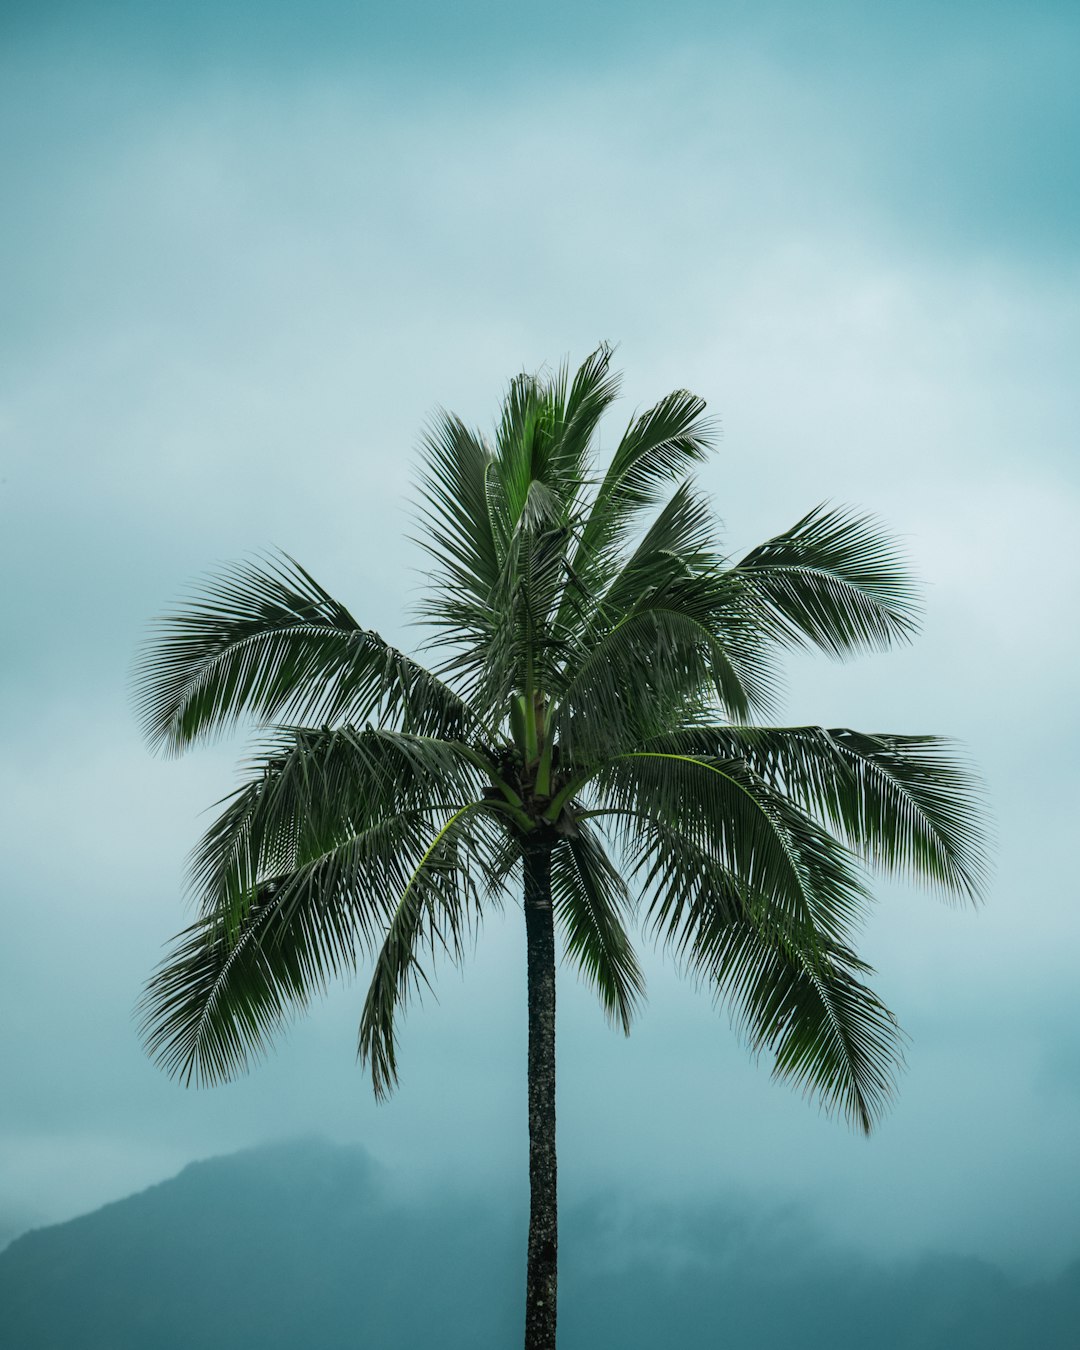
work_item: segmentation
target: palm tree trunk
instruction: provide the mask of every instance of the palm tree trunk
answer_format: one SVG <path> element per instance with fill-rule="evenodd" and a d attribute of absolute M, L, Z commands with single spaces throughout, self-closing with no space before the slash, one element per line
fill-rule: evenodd
<path fill-rule="evenodd" d="M 525 1328 L 525 1350 L 555 1350 L 557 1302 L 557 1179 L 555 1125 L 555 961 L 551 882 L 551 854 L 549 848 L 524 853 L 525 908 L 528 969 L 528 1098 L 530 1153 L 530 1221 L 528 1243 Z"/>

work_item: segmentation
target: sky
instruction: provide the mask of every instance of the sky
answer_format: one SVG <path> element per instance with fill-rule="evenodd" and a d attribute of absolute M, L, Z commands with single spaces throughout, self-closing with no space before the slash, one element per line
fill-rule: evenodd
<path fill-rule="evenodd" d="M 192 1159 L 312 1131 L 363 1146 L 420 1192 L 446 1182 L 520 1200 L 526 1179 L 524 937 L 513 909 L 487 926 L 463 974 L 449 968 L 404 1025 L 401 1090 L 380 1106 L 353 1060 L 362 984 L 334 990 L 249 1077 L 215 1090 L 183 1091 L 144 1057 L 132 1013 L 143 983 L 184 919 L 183 865 L 212 805 L 234 785 L 243 737 L 161 761 L 141 743 L 129 696 L 130 665 L 151 624 L 208 571 L 274 546 L 288 550 L 365 623 L 407 649 L 421 640 L 409 617 L 424 582 L 409 506 L 418 437 L 437 406 L 489 426 L 509 377 L 616 342 L 626 391 L 600 442 L 610 449 L 628 418 L 677 386 L 705 396 L 723 434 L 701 477 L 737 554 L 829 499 L 873 511 L 900 537 L 925 588 L 925 629 L 912 647 L 839 665 L 803 656 L 788 663 L 787 721 L 957 736 L 984 777 L 996 841 L 995 879 L 980 911 L 886 883 L 860 948 L 911 1040 L 895 1108 L 869 1142 L 816 1111 L 747 1056 L 725 1019 L 661 954 L 645 949 L 650 1002 L 629 1040 L 614 1032 L 570 971 L 559 980 L 560 1180 L 564 1193 L 669 1202 L 714 1196 L 804 1212 L 833 1237 L 876 1254 L 955 1250 L 1037 1274 L 1080 1256 L 1080 1009 L 1074 869 L 1078 556 L 1078 197 L 1080 12 L 1068 5 L 671 4 L 639 5 L 210 5 L 8 4 L 0 21 L 0 294 L 0 540 L 7 583 L 0 705 L 3 886 L 0 896 L 0 1241 L 158 1182 Z"/>

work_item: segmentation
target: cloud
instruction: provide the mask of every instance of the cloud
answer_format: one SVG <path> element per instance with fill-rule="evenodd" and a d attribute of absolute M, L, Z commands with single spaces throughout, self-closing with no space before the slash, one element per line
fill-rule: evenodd
<path fill-rule="evenodd" d="M 68 1345 L 76 1333 L 84 1345 L 143 1345 L 149 1335 L 164 1347 L 224 1339 L 236 1347 L 286 1345 L 311 1337 L 327 1347 L 347 1346 L 359 1336 L 391 1347 L 425 1343 L 437 1323 L 440 1343 L 449 1347 L 505 1344 L 520 1326 L 524 1217 L 505 1197 L 493 1204 L 444 1182 L 413 1201 L 402 1197 L 396 1175 L 375 1168 L 367 1154 L 308 1140 L 206 1160 L 164 1183 L 63 1226 L 28 1234 L 0 1255 L 0 1288 L 14 1335 L 43 1346 Z M 730 1199 L 630 1206 L 593 1194 L 562 1208 L 559 1336 L 570 1346 L 708 1345 L 720 1327 L 741 1345 L 863 1346 L 869 1330 L 881 1347 L 973 1345 L 1008 1350 L 1035 1342 L 1052 1350 L 1072 1344 L 1080 1286 L 1077 1267 L 1039 1283 L 1021 1284 L 988 1264 L 937 1254 L 897 1266 L 880 1266 L 859 1252 L 832 1247 L 800 1213 L 747 1207 Z"/>
<path fill-rule="evenodd" d="M 1043 134 L 1066 146 L 1075 126 L 1060 106 L 1062 19 L 1046 6 L 1017 26 L 990 8 L 976 33 L 954 18 L 926 44 L 918 15 L 897 30 L 844 28 L 840 6 L 818 27 L 781 10 L 718 32 L 687 9 L 679 36 L 645 49 L 636 18 L 601 63 L 558 61 L 507 59 L 482 83 L 436 61 L 437 42 L 411 60 L 404 33 L 384 35 L 385 61 L 308 46 L 294 62 L 266 50 L 223 66 L 236 34 L 201 9 L 168 63 L 169 31 L 140 44 L 131 11 L 108 11 L 133 40 L 107 50 L 84 32 L 23 23 L 0 80 L 10 188 L 3 249 L 12 271 L 0 396 L 0 516 L 11 578 L 4 693 L 5 984 L 17 1013 L 4 1027 L 21 1090 L 5 1099 L 2 1122 L 17 1213 L 59 1218 L 106 1195 L 77 1182 L 92 1160 L 117 1193 L 190 1156 L 292 1130 L 327 1129 L 427 1175 L 458 1168 L 498 1189 L 522 1167 L 523 957 L 513 918 L 491 924 L 464 979 L 443 971 L 438 998 L 408 1017 L 402 1094 L 378 1112 L 353 1064 L 358 989 L 335 993 L 254 1077 L 218 1093 L 185 1094 L 159 1077 L 139 1051 L 130 1010 L 165 938 L 182 923 L 181 868 L 208 805 L 232 786 L 237 741 L 177 764 L 153 762 L 140 746 L 125 694 L 130 659 L 148 624 L 197 574 L 250 551 L 282 544 L 361 616 L 406 645 L 422 559 L 406 542 L 412 453 L 425 413 L 442 403 L 483 424 L 512 372 L 618 339 L 628 390 L 619 417 L 684 383 L 705 395 L 724 423 L 720 452 L 702 476 L 739 550 L 829 497 L 871 508 L 902 534 L 928 587 L 926 636 L 909 650 L 844 666 L 792 660 L 785 716 L 801 721 L 962 734 L 988 777 L 1001 839 L 999 881 L 984 914 L 952 913 L 894 887 L 865 935 L 883 992 L 915 1036 L 899 1107 L 877 1141 L 863 1147 L 747 1063 L 721 1017 L 650 955 L 651 1006 L 629 1042 L 610 1035 L 590 997 L 568 978 L 560 990 L 564 1173 L 684 1196 L 742 1178 L 755 1195 L 821 1205 L 844 1237 L 861 1235 L 869 1195 L 890 1219 L 865 1240 L 895 1250 L 941 1240 L 990 1256 L 1059 1260 L 1079 1241 L 1071 1161 L 1080 1102 L 1049 1087 L 1069 1071 L 1075 919 L 1068 843 L 1077 798 L 1072 767 L 1075 568 L 1075 247 Z M 204 49 L 191 37 L 201 23 L 219 35 Z M 1016 1177 L 987 1196 L 987 1175 Z"/>

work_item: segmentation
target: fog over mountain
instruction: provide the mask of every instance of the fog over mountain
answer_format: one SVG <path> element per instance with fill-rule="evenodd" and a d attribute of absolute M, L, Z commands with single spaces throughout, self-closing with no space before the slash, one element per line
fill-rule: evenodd
<path fill-rule="evenodd" d="M 441 1194 L 413 1199 L 361 1149 L 306 1139 L 195 1163 L 167 1182 L 63 1224 L 26 1233 L 0 1255 L 0 1305 L 4 1310 L 4 1345 L 23 1350 L 301 1350 L 412 1349 L 436 1344 L 443 1350 L 485 1350 L 518 1342 L 525 1228 L 521 1196 L 500 1207 L 445 1188 Z M 827 1246 L 798 1215 L 715 1205 L 633 1208 L 596 1196 L 566 1212 L 562 1250 L 561 1344 L 568 1350 L 651 1347 L 805 1347 L 948 1350 L 1074 1350 L 1080 1318 L 1080 1261 L 1049 1281 L 1022 1284 L 985 1262 L 940 1254 L 891 1268 Z"/>

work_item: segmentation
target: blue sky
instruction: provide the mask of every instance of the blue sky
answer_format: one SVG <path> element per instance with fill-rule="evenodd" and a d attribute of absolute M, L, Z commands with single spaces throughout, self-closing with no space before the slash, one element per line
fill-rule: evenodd
<path fill-rule="evenodd" d="M 12 1090 L 0 1102 L 0 1230 L 61 1218 L 165 1176 L 193 1157 L 310 1129 L 361 1142 L 417 1184 L 521 1189 L 525 1170 L 523 950 L 512 916 L 487 930 L 463 979 L 450 970 L 405 1026 L 403 1090 L 378 1109 L 352 1060 L 360 987 L 335 992 L 249 1080 L 207 1093 L 183 1093 L 143 1059 L 131 1015 L 143 979 L 182 920 L 181 870 L 206 808 L 231 786 L 240 742 L 160 763 L 139 743 L 125 688 L 132 656 L 148 625 L 201 572 L 274 544 L 288 549 L 364 620 L 406 645 L 422 559 L 408 542 L 410 468 L 424 416 L 439 404 L 486 424 L 510 375 L 617 341 L 628 393 L 616 421 L 682 384 L 705 396 L 724 427 L 719 454 L 703 473 L 734 550 L 757 542 L 826 497 L 874 510 L 902 536 L 927 587 L 926 632 L 912 649 L 853 663 L 791 662 L 788 720 L 962 736 L 986 777 L 999 835 L 997 878 L 984 911 L 960 913 L 901 887 L 885 887 L 863 949 L 912 1040 L 899 1102 L 873 1142 L 858 1141 L 752 1066 L 709 1001 L 650 958 L 650 1004 L 629 1042 L 615 1035 L 569 975 L 560 987 L 560 1124 L 563 1185 L 637 1195 L 739 1194 L 767 1206 L 800 1206 L 842 1237 L 887 1252 L 949 1247 L 1040 1269 L 1080 1254 L 1080 1059 L 1073 866 L 1077 564 L 1078 102 L 1073 88 L 1080 22 L 1069 6 L 797 6 L 545 7 L 184 6 L 98 5 L 8 6 L 0 46 L 0 145 L 5 175 L 0 386 L 0 530 L 10 584 L 3 681 L 3 1062 Z"/>

